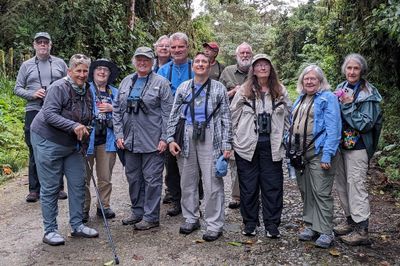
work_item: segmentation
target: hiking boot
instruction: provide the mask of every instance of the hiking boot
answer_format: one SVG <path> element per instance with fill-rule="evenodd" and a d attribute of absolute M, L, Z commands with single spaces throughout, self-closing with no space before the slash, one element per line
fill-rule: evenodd
<path fill-rule="evenodd" d="M 33 203 L 33 202 L 37 202 L 39 199 L 40 198 L 39 193 L 35 192 L 30 192 L 26 197 L 26 202 Z"/>
<path fill-rule="evenodd" d="M 138 223 L 137 222 L 134 226 L 134 229 L 139 230 L 148 230 L 155 227 L 159 227 L 159 223 L 158 221 L 156 222 L 150 222 L 143 220 Z"/>
<path fill-rule="evenodd" d="M 44 243 L 45 243 L 52 246 L 64 245 L 65 243 L 65 241 L 61 234 L 56 230 L 49 232 L 45 233 L 45 234 L 42 240 L 43 242 Z"/>
<path fill-rule="evenodd" d="M 68 197 L 67 193 L 63 190 L 60 190 L 58 194 L 58 199 L 61 200 L 66 200 Z"/>
<path fill-rule="evenodd" d="M 104 209 L 104 214 L 106 219 L 110 219 L 115 218 L 116 215 L 115 214 L 110 208 L 104 208 L 103 211 Z M 102 213 L 100 208 L 97 208 L 97 213 L 96 211 L 97 216 L 102 217 Z"/>
<path fill-rule="evenodd" d="M 238 200 L 232 200 L 230 203 L 229 201 L 228 208 L 233 209 L 238 209 L 240 206 L 240 201 Z"/>
<path fill-rule="evenodd" d="M 277 239 L 275 238 L 280 238 L 280 233 L 277 226 L 274 224 L 268 224 L 270 225 L 266 226 L 266 235 L 268 238 Z"/>
<path fill-rule="evenodd" d="M 245 225 L 245 227 L 242 232 L 243 235 L 248 236 L 256 236 L 256 227 L 252 225 L 253 226 Z"/>
<path fill-rule="evenodd" d="M 71 232 L 71 236 L 78 237 L 90 238 L 94 238 L 99 236 L 98 232 L 94 229 L 87 226 L 83 224 L 82 224 L 79 226 Z"/>
<path fill-rule="evenodd" d="M 214 241 L 218 239 L 221 235 L 222 237 L 222 232 L 217 232 L 208 230 L 203 234 L 202 239 L 208 242 Z"/>
<path fill-rule="evenodd" d="M 356 228 L 355 230 L 348 234 L 340 237 L 340 240 L 346 244 L 353 246 L 364 245 L 368 245 L 370 244 L 368 230 L 365 228 Z"/>
<path fill-rule="evenodd" d="M 347 217 L 346 221 L 338 225 L 333 228 L 334 233 L 338 236 L 344 235 L 348 234 L 353 231 L 356 224 L 355 223 L 352 219 L 351 217 Z"/>
<path fill-rule="evenodd" d="M 128 217 L 122 220 L 122 224 L 125 225 L 133 225 L 140 222 L 142 219 L 142 217 L 138 217 L 132 213 L 130 213 L 132 214 Z"/>
<path fill-rule="evenodd" d="M 87 223 L 89 219 L 89 213 L 87 212 L 83 212 L 82 221 L 82 223 Z"/>
<path fill-rule="evenodd" d="M 185 234 L 187 235 L 200 228 L 200 222 L 198 221 L 194 223 L 190 223 L 186 222 L 181 225 L 179 231 L 180 234 Z"/>
<path fill-rule="evenodd" d="M 333 243 L 334 238 L 332 234 L 321 234 L 317 240 L 314 242 L 315 246 L 322 248 L 329 248 Z"/>
<path fill-rule="evenodd" d="M 311 227 L 306 227 L 305 229 L 301 231 L 298 235 L 298 239 L 301 241 L 311 241 L 318 237 L 318 233 L 310 228 Z"/>
<path fill-rule="evenodd" d="M 173 200 L 172 195 L 167 191 L 169 190 L 166 190 L 165 195 L 162 201 L 163 204 L 167 204 L 172 203 Z"/>
<path fill-rule="evenodd" d="M 175 202 L 177 201 L 173 202 L 172 203 L 172 207 L 168 210 L 167 211 L 167 215 L 171 216 L 175 216 L 179 215 L 182 211 L 181 207 L 180 202 Z"/>

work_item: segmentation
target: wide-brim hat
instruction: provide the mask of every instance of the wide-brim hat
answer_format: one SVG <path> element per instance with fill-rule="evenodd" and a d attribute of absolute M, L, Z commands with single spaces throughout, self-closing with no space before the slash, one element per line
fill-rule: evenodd
<path fill-rule="evenodd" d="M 263 59 L 269 61 L 270 64 L 272 64 L 271 58 L 266 54 L 257 54 L 253 57 L 252 61 L 252 65 L 253 65 L 259 60 Z"/>
<path fill-rule="evenodd" d="M 103 58 L 101 58 L 91 63 L 89 71 L 89 75 L 88 79 L 90 82 L 93 81 L 93 74 L 96 67 L 100 66 L 104 66 L 110 69 L 110 75 L 107 82 L 109 84 L 113 84 L 117 77 L 118 77 L 120 70 L 116 64 L 107 59 Z"/>

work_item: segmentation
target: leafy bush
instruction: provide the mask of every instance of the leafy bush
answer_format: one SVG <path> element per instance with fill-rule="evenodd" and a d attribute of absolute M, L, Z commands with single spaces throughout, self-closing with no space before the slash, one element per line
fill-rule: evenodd
<path fill-rule="evenodd" d="M 12 81 L 8 78 L 4 76 L 0 76 L 0 154 L 0 170 L 4 164 L 8 164 L 14 172 L 19 170 L 27 165 L 28 152 L 24 140 L 24 134 L 23 125 L 25 100 L 13 94 L 14 81 Z"/>

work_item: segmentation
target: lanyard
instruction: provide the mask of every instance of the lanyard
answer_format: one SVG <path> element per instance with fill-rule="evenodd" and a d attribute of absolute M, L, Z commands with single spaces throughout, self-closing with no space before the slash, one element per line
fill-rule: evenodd
<path fill-rule="evenodd" d="M 172 81 L 172 74 L 173 64 L 174 66 L 173 62 L 171 62 L 168 75 L 168 79 L 171 83 Z M 192 78 L 191 75 L 192 77 L 191 72 L 191 60 L 189 60 L 188 63 L 188 80 Z"/>
<path fill-rule="evenodd" d="M 133 74 L 132 80 L 131 78 L 132 82 L 129 92 L 128 97 L 130 96 L 134 86 L 138 78 L 138 76 L 136 73 L 134 76 Z M 143 97 L 145 90 L 146 87 L 149 80 L 150 76 L 152 73 L 152 71 L 150 71 L 146 78 L 146 80 L 141 92 L 141 97 Z"/>
<path fill-rule="evenodd" d="M 40 85 L 42 89 L 43 87 L 42 81 L 41 74 L 39 66 L 39 60 L 36 56 L 35 58 L 35 62 L 38 74 Z M 52 68 L 52 61 L 50 56 L 48 59 L 50 66 L 50 85 L 53 81 Z"/>

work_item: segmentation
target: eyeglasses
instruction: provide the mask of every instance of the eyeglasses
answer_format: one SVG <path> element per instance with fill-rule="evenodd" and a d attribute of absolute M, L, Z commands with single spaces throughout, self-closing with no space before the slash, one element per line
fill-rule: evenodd
<path fill-rule="evenodd" d="M 168 45 L 159 45 L 156 47 L 161 48 L 167 48 L 167 49 L 171 47 Z"/>
<path fill-rule="evenodd" d="M 99 66 L 94 69 L 98 71 L 103 71 L 107 73 L 110 72 L 109 68 L 104 66 Z"/>
<path fill-rule="evenodd" d="M 37 42 L 35 43 L 39 45 L 43 44 L 48 45 L 50 43 L 49 40 L 38 40 L 34 42 Z"/>
<path fill-rule="evenodd" d="M 267 64 L 264 64 L 266 63 L 262 64 L 258 63 L 259 64 L 255 64 L 254 67 L 255 68 L 261 69 L 262 68 L 266 69 L 267 68 L 271 65 Z"/>
<path fill-rule="evenodd" d="M 309 81 L 313 82 L 319 80 L 315 77 L 306 77 L 308 78 L 303 78 L 303 81 L 308 82 Z"/>

